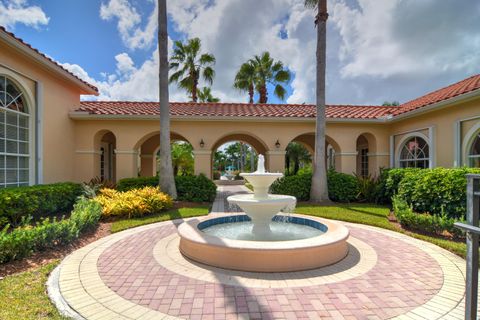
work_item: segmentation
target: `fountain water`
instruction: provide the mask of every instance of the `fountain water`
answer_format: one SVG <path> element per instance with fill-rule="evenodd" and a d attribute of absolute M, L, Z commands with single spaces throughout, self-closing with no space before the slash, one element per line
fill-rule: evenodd
<path fill-rule="evenodd" d="M 284 195 L 276 195 L 268 194 L 269 187 L 277 179 L 284 175 L 280 173 L 269 173 L 265 171 L 263 155 L 259 155 L 257 171 L 250 173 L 240 173 L 254 188 L 254 194 L 246 194 L 234 195 L 227 198 L 230 203 L 238 205 L 246 214 L 235 214 L 210 216 L 203 220 L 191 220 L 179 226 L 178 231 L 180 238 L 180 251 L 189 258 L 199 262 L 218 267 L 246 271 L 269 272 L 280 272 L 306 270 L 332 264 L 344 258 L 348 252 L 347 240 L 349 235 L 348 229 L 343 225 L 327 220 L 295 214 L 289 216 L 277 215 L 282 209 L 292 206 L 296 201 L 295 197 Z"/>
<path fill-rule="evenodd" d="M 271 238 L 270 224 L 274 216 L 287 206 L 290 206 L 296 202 L 296 198 L 292 196 L 280 195 L 272 195 L 267 193 L 270 186 L 274 181 L 283 176 L 283 173 L 269 173 L 265 171 L 263 155 L 258 155 L 257 171 L 250 173 L 241 173 L 240 175 L 243 177 L 253 186 L 254 194 L 244 194 L 229 196 L 226 201 L 237 205 L 251 218 L 253 225 L 252 231 L 254 240 L 263 240 Z"/>

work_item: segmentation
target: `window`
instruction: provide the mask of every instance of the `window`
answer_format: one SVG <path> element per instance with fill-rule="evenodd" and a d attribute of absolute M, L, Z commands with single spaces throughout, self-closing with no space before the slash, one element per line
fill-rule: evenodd
<path fill-rule="evenodd" d="M 427 142 L 421 137 L 415 136 L 407 140 L 403 145 L 400 151 L 399 164 L 401 168 L 410 168 L 408 167 L 417 168 L 429 168 L 429 147 Z"/>
<path fill-rule="evenodd" d="M 477 132 L 477 133 L 469 150 L 468 157 L 468 165 L 471 167 L 480 167 L 480 132 Z"/>
<path fill-rule="evenodd" d="M 101 147 L 100 150 L 101 154 L 100 155 L 100 178 L 103 180 L 105 180 L 105 148 Z"/>
<path fill-rule="evenodd" d="M 29 164 L 30 160 L 29 147 L 29 117 L 23 94 L 13 82 L 4 76 L 0 76 L 0 188 L 21 186 L 29 184 Z"/>
<path fill-rule="evenodd" d="M 362 148 L 360 154 L 361 176 L 364 178 L 368 177 L 369 174 L 368 169 L 368 148 Z"/>

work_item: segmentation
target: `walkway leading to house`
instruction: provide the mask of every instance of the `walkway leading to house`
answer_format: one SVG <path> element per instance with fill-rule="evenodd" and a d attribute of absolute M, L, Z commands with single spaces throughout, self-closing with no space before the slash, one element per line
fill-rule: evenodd
<path fill-rule="evenodd" d="M 241 212 L 241 209 L 236 205 L 232 205 L 228 203 L 227 198 L 228 196 L 236 194 L 242 194 L 251 193 L 251 191 L 246 187 L 242 185 L 222 185 L 217 187 L 217 195 L 213 203 L 211 213 L 235 212 Z"/>
<path fill-rule="evenodd" d="M 178 220 L 148 225 L 124 231 L 99 240 L 78 250 L 66 258 L 54 273 L 49 286 L 49 292 L 59 289 L 61 300 L 74 311 L 79 319 L 301 319 L 463 319 L 464 299 L 464 280 L 465 261 L 449 252 L 429 243 L 423 242 L 395 232 L 368 226 L 345 223 L 352 233 L 349 239 L 350 249 L 347 258 L 334 265 L 310 271 L 285 273 L 257 273 L 226 270 L 203 265 L 189 260 L 182 256 L 178 249 L 179 240 L 176 229 L 182 221 Z M 229 194 L 247 191 L 241 187 L 220 187 L 214 210 L 220 210 Z M 211 213 L 217 215 L 226 213 Z"/>

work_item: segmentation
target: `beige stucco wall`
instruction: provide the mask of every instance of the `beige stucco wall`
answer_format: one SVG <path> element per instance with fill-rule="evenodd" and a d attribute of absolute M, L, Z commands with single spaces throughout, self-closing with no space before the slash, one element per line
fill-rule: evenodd
<path fill-rule="evenodd" d="M 471 101 L 449 106 L 442 109 L 411 117 L 398 121 L 393 122 L 390 126 L 390 134 L 395 136 L 395 150 L 398 150 L 401 138 L 409 135 L 413 132 L 420 132 L 430 138 L 429 130 L 431 128 L 430 132 L 434 135 L 430 151 L 433 152 L 435 160 L 434 162 L 435 166 L 448 167 L 453 167 L 455 164 L 455 148 L 459 148 L 459 144 L 455 142 L 456 137 L 457 123 L 460 123 L 460 147 L 465 137 L 465 135 L 469 129 L 480 122 L 480 118 L 463 121 L 462 120 L 480 116 L 480 99 L 476 99 Z M 396 159 L 398 154 L 394 154 Z M 407 134 L 401 134 L 407 132 Z"/>
<path fill-rule="evenodd" d="M 195 172 L 211 176 L 212 154 L 220 145 L 226 142 L 239 140 L 249 143 L 259 152 L 265 154 L 267 169 L 275 172 L 284 170 L 285 149 L 289 142 L 293 141 L 300 137 L 301 142 L 313 149 L 313 139 L 314 121 L 262 121 L 256 120 L 230 121 L 226 120 L 204 121 L 181 119 L 172 119 L 171 127 L 172 139 L 184 139 L 193 145 L 195 158 Z M 83 181 L 99 174 L 99 166 L 94 164 L 99 162 L 99 139 L 106 132 L 111 132 L 116 138 L 117 179 L 134 176 L 139 173 L 143 175 L 154 175 L 154 153 L 158 148 L 158 120 L 97 120 L 76 120 L 75 133 L 76 157 L 77 168 L 75 179 L 79 181 Z M 363 134 L 371 137 L 369 149 L 371 154 L 371 167 L 374 173 L 380 167 L 388 166 L 388 146 L 389 136 L 388 129 L 382 124 L 372 124 L 329 123 L 327 127 L 327 141 L 333 145 L 336 150 L 336 161 L 337 169 L 347 173 L 355 172 L 357 159 L 356 142 L 358 137 Z M 275 144 L 277 140 L 281 143 L 278 149 Z M 200 140 L 204 141 L 204 146 L 200 147 Z M 87 166 L 83 163 L 93 164 Z"/>
<path fill-rule="evenodd" d="M 37 63 L 3 43 L 0 43 L 0 74 L 5 74 L 18 82 L 25 84 L 30 100 L 29 106 L 32 121 L 34 117 L 35 99 L 35 83 L 40 83 L 43 110 L 41 110 L 42 122 L 43 151 L 40 156 L 42 160 L 43 182 L 48 183 L 60 181 L 73 181 L 75 168 L 74 163 L 75 138 L 74 123 L 68 116 L 69 112 L 79 106 L 81 90 L 71 83 L 60 78 Z M 35 132 L 32 126 L 32 134 Z M 34 141 L 33 134 L 31 142 Z"/>

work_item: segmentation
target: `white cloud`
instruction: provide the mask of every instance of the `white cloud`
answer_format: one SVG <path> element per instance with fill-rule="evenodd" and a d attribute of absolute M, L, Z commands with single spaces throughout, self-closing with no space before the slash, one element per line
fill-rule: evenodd
<path fill-rule="evenodd" d="M 117 21 L 117 28 L 125 45 L 130 49 L 147 48 L 151 46 L 155 37 L 157 18 L 157 12 L 156 1 L 154 1 L 154 9 L 148 17 L 146 26 L 142 29 L 141 24 L 142 20 L 141 16 L 128 0 L 109 0 L 108 3 L 102 3 L 100 9 L 100 17 L 103 19 L 108 21 L 116 19 Z"/>
<path fill-rule="evenodd" d="M 33 27 L 37 28 L 43 25 L 48 25 L 49 20 L 44 11 L 38 6 L 33 6 L 29 5 L 27 0 L 2 0 L 0 3 L 0 25 L 4 26 L 9 29 L 13 29 L 16 24 L 22 24 Z"/>
<path fill-rule="evenodd" d="M 327 39 L 327 99 L 328 103 L 379 104 L 386 100 L 407 100 L 462 79 L 477 71 L 480 64 L 480 35 L 477 18 L 480 14 L 480 3 L 476 0 L 464 0 L 460 3 L 456 0 L 433 1 L 399 0 L 329 0 L 329 17 Z M 169 17 L 174 23 L 174 30 L 185 38 L 198 37 L 202 40 L 203 51 L 213 53 L 216 57 L 216 76 L 213 86 L 213 93 L 224 101 L 246 101 L 248 96 L 233 89 L 232 84 L 235 74 L 242 62 L 266 50 L 270 51 L 273 57 L 282 61 L 296 75 L 291 84 L 293 91 L 287 102 L 294 103 L 315 102 L 315 70 L 316 30 L 313 23 L 313 12 L 304 8 L 302 0 L 197 0 L 168 0 Z M 101 92 L 101 99 L 158 100 L 158 59 L 156 51 L 136 67 L 129 54 L 123 53 L 116 56 L 117 68 L 113 73 L 102 75 L 102 81 L 97 82 Z M 101 17 L 108 20 L 118 19 L 117 26 L 123 41 L 128 48 L 142 48 L 154 44 L 156 23 L 156 12 L 142 16 L 128 0 L 111 0 L 101 6 Z M 188 96 L 173 84 L 170 88 L 170 101 L 184 101 Z"/>

